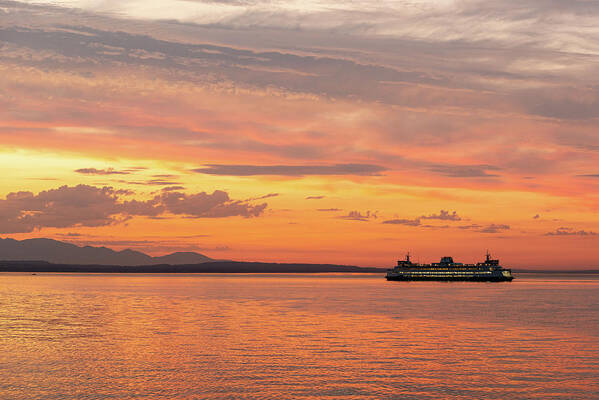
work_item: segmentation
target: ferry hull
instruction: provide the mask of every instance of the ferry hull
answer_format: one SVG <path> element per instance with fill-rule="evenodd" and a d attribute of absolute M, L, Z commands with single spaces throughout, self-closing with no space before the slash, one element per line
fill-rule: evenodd
<path fill-rule="evenodd" d="M 513 277 L 497 276 L 481 276 L 465 277 L 433 276 L 411 276 L 391 275 L 387 275 L 386 278 L 389 281 L 459 281 L 482 282 L 508 282 L 513 280 Z"/>

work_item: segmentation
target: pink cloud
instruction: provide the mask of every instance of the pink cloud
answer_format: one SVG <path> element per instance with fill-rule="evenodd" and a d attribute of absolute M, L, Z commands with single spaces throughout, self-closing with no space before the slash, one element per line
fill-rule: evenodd
<path fill-rule="evenodd" d="M 154 217 L 167 213 L 198 218 L 222 218 L 234 216 L 251 217 L 260 216 L 267 207 L 266 203 L 254 204 L 244 201 L 231 199 L 227 192 L 216 190 L 211 194 L 204 192 L 189 194 L 171 191 L 162 193 L 149 200 L 123 200 L 119 197 L 123 193 L 110 187 L 97 187 L 86 185 L 78 185 L 73 187 L 65 186 L 36 193 L 28 192 L 13 192 L 8 194 L 4 200 L 0 200 L 0 217 L 3 222 L 0 226 L 0 233 L 10 233 L 29 232 L 46 227 L 60 228 L 78 226 L 96 227 L 119 223 L 134 216 L 147 216 Z"/>

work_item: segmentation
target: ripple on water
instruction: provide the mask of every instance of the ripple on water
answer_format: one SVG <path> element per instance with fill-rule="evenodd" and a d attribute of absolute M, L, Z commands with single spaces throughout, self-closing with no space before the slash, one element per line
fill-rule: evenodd
<path fill-rule="evenodd" d="M 186 276 L 44 275 L 32 277 L 15 274 L 3 274 L 0 299 L 0 399 L 123 399 L 260 398 L 431 399 L 599 399 L 599 280 L 521 279 L 506 285 L 426 283 L 392 285 L 375 275 L 353 276 L 281 275 L 258 276 L 190 275 Z"/>

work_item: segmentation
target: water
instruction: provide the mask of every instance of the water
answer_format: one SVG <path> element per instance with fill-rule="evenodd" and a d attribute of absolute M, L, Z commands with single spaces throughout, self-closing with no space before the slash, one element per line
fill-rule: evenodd
<path fill-rule="evenodd" d="M 523 274 L 511 283 L 386 282 L 381 275 L 216 275 L 0 274 L 0 399 L 234 399 L 241 398 L 362 399 L 599 399 L 599 276 L 547 276 Z"/>

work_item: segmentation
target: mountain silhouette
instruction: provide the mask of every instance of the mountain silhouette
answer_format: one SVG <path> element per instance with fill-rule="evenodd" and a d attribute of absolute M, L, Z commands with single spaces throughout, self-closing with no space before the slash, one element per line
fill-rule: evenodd
<path fill-rule="evenodd" d="M 216 261 L 202 254 L 194 252 L 177 252 L 163 256 L 153 257 L 141 252 L 128 249 L 120 251 L 116 251 L 106 247 L 81 246 L 46 238 L 25 239 L 21 241 L 9 238 L 0 239 L 0 260 L 7 261 L 45 261 L 60 264 L 75 264 L 84 265 L 88 264 L 133 266 L 163 264 L 195 264 Z"/>

